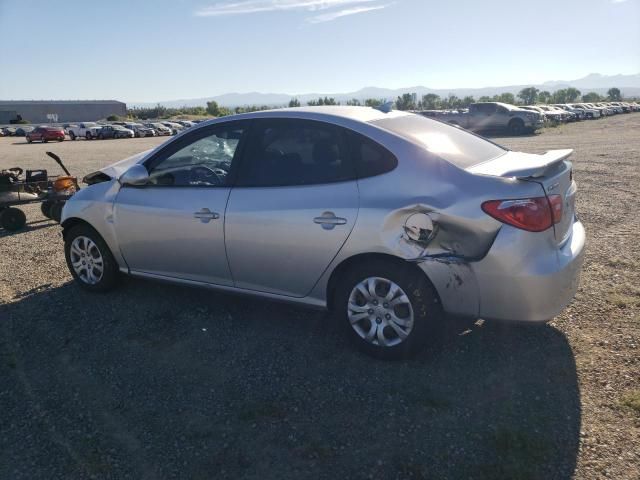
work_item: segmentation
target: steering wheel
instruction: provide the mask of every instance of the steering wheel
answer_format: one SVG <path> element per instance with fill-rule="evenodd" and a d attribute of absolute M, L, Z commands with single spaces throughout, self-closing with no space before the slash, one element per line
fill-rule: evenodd
<path fill-rule="evenodd" d="M 213 168 L 201 165 L 195 167 L 190 170 L 189 179 L 189 183 L 204 183 L 216 185 L 220 185 L 223 183 L 224 177 L 226 173 L 223 169 Z"/>

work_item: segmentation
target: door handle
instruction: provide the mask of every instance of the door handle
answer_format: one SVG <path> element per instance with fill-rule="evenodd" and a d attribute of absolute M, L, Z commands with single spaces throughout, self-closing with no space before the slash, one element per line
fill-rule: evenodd
<path fill-rule="evenodd" d="M 194 213 L 194 218 L 198 219 L 203 223 L 208 223 L 212 220 L 218 219 L 219 218 L 219 214 L 215 212 L 211 212 L 208 208 L 204 208 L 199 211 Z"/>
<path fill-rule="evenodd" d="M 336 225 L 343 225 L 347 223 L 347 218 L 336 217 L 333 212 L 327 211 L 320 216 L 313 219 L 314 223 L 319 224 L 326 230 L 330 230 L 334 229 Z"/>

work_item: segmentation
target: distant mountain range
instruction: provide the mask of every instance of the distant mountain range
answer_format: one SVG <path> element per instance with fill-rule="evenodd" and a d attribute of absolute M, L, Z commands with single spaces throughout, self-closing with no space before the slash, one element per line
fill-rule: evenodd
<path fill-rule="evenodd" d="M 578 88 L 584 94 L 592 91 L 601 94 L 606 94 L 607 90 L 612 87 L 620 88 L 624 96 L 640 96 L 640 74 L 608 76 L 594 73 L 581 78 L 569 81 L 550 81 L 536 85 L 529 84 L 478 88 L 435 89 L 422 86 L 392 89 L 373 87 L 366 87 L 354 92 L 340 93 L 308 93 L 304 94 L 264 93 L 257 92 L 241 93 L 229 93 L 212 97 L 172 100 L 149 103 L 132 103 L 128 106 L 151 107 L 158 103 L 163 106 L 177 108 L 184 106 L 205 106 L 208 101 L 215 100 L 220 106 L 231 107 L 252 105 L 285 106 L 293 98 L 297 98 L 303 105 L 311 100 L 326 96 L 331 97 L 342 103 L 352 99 L 364 100 L 370 98 L 393 100 L 405 93 L 416 93 L 419 98 L 423 95 L 432 93 L 445 97 L 451 94 L 461 97 L 470 95 L 476 98 L 483 96 L 491 96 L 502 93 L 511 93 L 516 94 L 523 88 L 533 86 L 541 90 L 547 90 L 551 92 L 562 88 L 573 87 Z"/>

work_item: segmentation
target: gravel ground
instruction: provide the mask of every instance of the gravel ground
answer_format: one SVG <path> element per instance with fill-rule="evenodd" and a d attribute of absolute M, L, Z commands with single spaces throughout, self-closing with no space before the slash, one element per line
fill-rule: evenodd
<path fill-rule="evenodd" d="M 640 478 L 640 398 L 633 398 L 640 395 L 640 269 L 639 252 L 640 113 L 553 128 L 533 136 L 494 139 L 513 149 L 538 152 L 553 148 L 574 148 L 575 176 L 579 185 L 577 208 L 590 236 L 581 287 L 573 304 L 549 325 L 536 327 L 484 323 L 466 328 L 456 325 L 440 344 L 411 361 L 391 363 L 377 362 L 354 351 L 340 333 L 340 327 L 326 314 L 268 302 L 130 279 L 117 292 L 91 296 L 73 285 L 65 265 L 59 227 L 41 216 L 37 206 L 27 208 L 28 228 L 16 234 L 0 234 L 0 478 L 5 479 L 326 478 L 427 479 L 636 479 Z M 43 153 L 49 149 L 62 156 L 70 170 L 80 175 L 158 144 L 163 138 L 26 145 L 21 139 L 4 138 L 0 140 L 0 167 L 20 166 L 58 169 Z"/>

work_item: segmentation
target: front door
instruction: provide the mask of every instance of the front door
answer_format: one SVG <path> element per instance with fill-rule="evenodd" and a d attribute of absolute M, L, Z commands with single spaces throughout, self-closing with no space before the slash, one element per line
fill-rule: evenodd
<path fill-rule="evenodd" d="M 115 198 L 114 221 L 121 252 L 131 271 L 222 285 L 233 285 L 224 245 L 224 213 L 229 194 L 236 154 L 245 130 L 244 124 L 240 122 L 232 122 L 199 129 L 184 137 L 170 143 L 147 161 L 145 165 L 149 171 L 150 179 L 149 184 L 139 187 L 123 186 Z"/>
<path fill-rule="evenodd" d="M 297 297 L 306 296 L 338 253 L 348 237 L 356 221 L 359 199 L 354 167 L 349 157 L 344 134 L 338 127 L 321 122 L 303 120 L 267 119 L 254 121 L 236 184 L 230 194 L 225 223 L 227 253 L 236 287 Z"/>

